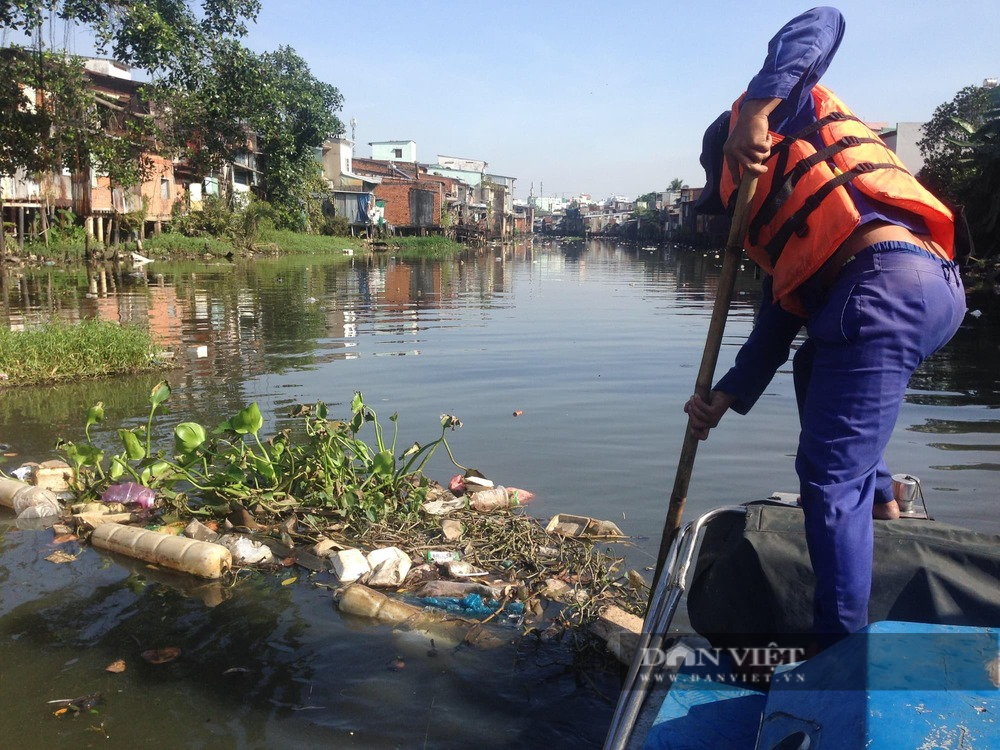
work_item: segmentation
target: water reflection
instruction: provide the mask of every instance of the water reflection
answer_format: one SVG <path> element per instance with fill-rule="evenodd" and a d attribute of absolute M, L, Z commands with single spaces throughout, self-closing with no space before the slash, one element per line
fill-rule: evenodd
<path fill-rule="evenodd" d="M 258 401 L 268 418 L 280 423 L 287 405 L 318 400 L 340 404 L 359 388 L 374 402 L 412 412 L 415 431 L 444 411 L 457 414 L 469 425 L 470 449 L 543 489 L 567 485 L 551 466 L 577 466 L 581 455 L 601 454 L 613 459 L 601 469 L 631 472 L 636 453 L 616 445 L 650 446 L 637 468 L 656 478 L 630 485 L 627 501 L 645 508 L 660 489 L 683 423 L 678 407 L 692 386 L 721 265 L 720 253 L 645 248 L 610 242 L 564 242 L 540 239 L 533 243 L 485 248 L 442 259 L 405 259 L 389 254 L 361 256 L 294 256 L 238 262 L 153 263 L 136 273 L 105 266 L 95 269 L 29 269 L 6 277 L 1 323 L 16 328 L 54 316 L 69 320 L 92 317 L 145 326 L 176 355 L 180 367 L 165 374 L 174 391 L 170 406 L 175 414 L 208 424 L 218 423 L 250 401 Z M 955 407 L 973 409 L 976 421 L 991 423 L 993 415 L 980 410 L 997 406 L 1000 351 L 992 341 L 997 304 L 991 295 L 969 301 L 983 315 L 969 319 L 952 344 L 920 367 L 912 382 L 898 430 L 911 435 L 945 433 Z M 107 426 L 145 418 L 145 398 L 158 375 L 125 381 L 107 381 L 10 392 L 0 404 L 9 443 L 23 455 L 50 449 L 55 437 L 78 439 L 85 406 L 100 400 L 107 404 Z M 790 379 L 785 368 L 750 418 L 751 429 L 768 434 L 769 460 L 751 460 L 762 482 L 778 461 L 786 483 L 795 482 L 785 460 L 794 447 L 794 423 L 787 401 Z M 726 367 L 752 324 L 760 284 L 749 266 L 739 276 L 719 366 Z M 614 482 L 590 466 L 581 470 L 580 493 L 589 498 L 595 486 L 620 494 Z M 731 462 L 707 478 L 711 495 L 720 497 Z M 528 406 L 530 434 L 500 418 Z M 486 432 L 535 447 L 531 453 L 513 446 L 499 450 Z M 745 455 L 739 431 L 720 434 L 719 443 Z"/>
<path fill-rule="evenodd" d="M 336 414 L 358 389 L 383 418 L 398 411 L 399 446 L 436 437 L 441 412 L 457 415 L 466 425 L 448 438 L 460 461 L 536 493 L 533 514 L 576 513 L 614 520 L 634 540 L 614 550 L 641 571 L 654 557 L 685 424 L 681 406 L 694 385 L 722 263 L 717 253 L 634 247 L 611 242 L 537 242 L 487 248 L 443 259 L 411 260 L 384 254 L 363 258 L 300 256 L 232 263 L 153 263 L 138 275 L 114 269 L 33 269 L 5 276 L 0 324 L 17 328 L 54 316 L 68 320 L 95 317 L 147 326 L 182 366 L 164 373 L 174 390 L 158 438 L 179 420 L 215 425 L 252 400 L 260 404 L 270 432 L 290 425 L 288 414 L 294 404 L 324 400 Z M 192 592 L 137 565 L 125 565 L 87 549 L 70 565 L 48 563 L 51 535 L 7 528 L 0 545 L 0 652 L 9 682 L 25 686 L 0 717 L 0 733 L 26 748 L 76 745 L 131 746 L 140 735 L 153 746 L 230 747 L 591 746 L 599 743 L 612 710 L 618 674 L 556 645 L 531 642 L 493 652 L 449 648 L 430 658 L 427 641 L 339 616 L 322 579 L 313 576 L 284 587 L 272 577 L 251 578 L 231 591 Z M 890 467 L 920 476 L 931 510 L 938 519 L 1000 532 L 995 483 L 1000 436 L 996 304 L 986 297 L 969 305 L 984 314 L 967 322 L 951 345 L 921 366 L 911 385 L 888 456 Z M 750 416 L 730 418 L 698 452 L 686 514 L 793 488 L 797 425 L 789 366 L 783 368 Z M 56 438 L 82 440 L 85 408 L 102 400 L 107 414 L 94 439 L 109 442 L 119 426 L 145 422 L 155 375 L 5 391 L 0 401 L 1 441 L 13 446 L 12 462 L 50 458 Z M 113 697 L 101 714 L 111 738 L 49 716 L 43 702 L 99 690 Z M 748 266 L 740 275 L 718 366 L 726 368 L 752 325 L 759 285 Z M 179 645 L 185 657 L 161 670 L 141 663 L 139 646 Z M 107 676 L 102 668 L 123 654 L 137 663 L 123 675 Z M 438 455 L 428 471 L 440 480 L 455 470 Z M 42 731 L 30 736 L 21 716 L 38 717 Z M 400 655 L 407 664 L 401 672 L 386 668 Z"/>

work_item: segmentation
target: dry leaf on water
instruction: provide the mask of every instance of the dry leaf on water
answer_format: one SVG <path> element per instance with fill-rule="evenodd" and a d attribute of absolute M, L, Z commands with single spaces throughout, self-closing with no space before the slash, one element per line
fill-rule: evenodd
<path fill-rule="evenodd" d="M 76 555 L 72 555 L 61 551 L 55 551 L 44 559 L 57 564 L 63 564 L 75 561 L 76 559 Z"/>
<path fill-rule="evenodd" d="M 152 664 L 160 664 L 172 661 L 179 657 L 182 650 L 178 647 L 163 647 L 163 648 L 144 650 L 141 655 L 144 660 Z"/>
<path fill-rule="evenodd" d="M 118 659 L 105 667 L 105 671 L 113 673 L 120 673 L 124 672 L 126 668 L 126 664 L 124 659 Z"/>

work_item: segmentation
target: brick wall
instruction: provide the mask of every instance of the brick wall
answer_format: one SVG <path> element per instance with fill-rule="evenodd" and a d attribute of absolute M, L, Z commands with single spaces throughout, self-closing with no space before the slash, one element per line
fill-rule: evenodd
<path fill-rule="evenodd" d="M 410 214 L 410 191 L 431 188 L 434 196 L 434 207 L 435 225 L 438 225 L 441 209 L 441 196 L 439 191 L 432 189 L 437 186 L 428 186 L 410 181 L 385 179 L 374 190 L 376 199 L 386 201 L 385 212 L 385 219 L 391 224 L 398 226 L 413 226 L 414 221 Z"/>

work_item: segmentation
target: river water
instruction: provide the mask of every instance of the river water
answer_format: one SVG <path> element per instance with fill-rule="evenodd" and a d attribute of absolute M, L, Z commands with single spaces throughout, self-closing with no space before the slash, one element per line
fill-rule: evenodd
<path fill-rule="evenodd" d="M 719 253 L 537 238 L 533 242 L 469 251 L 444 259 L 407 260 L 392 256 L 297 256 L 243 263 L 154 263 L 139 273 L 39 270 L 8 278 L 0 324 L 18 327 L 49 317 L 96 317 L 149 326 L 183 366 L 165 374 L 173 390 L 164 430 L 185 419 L 213 426 L 255 400 L 266 417 L 268 435 L 288 425 L 292 406 L 322 400 L 345 414 L 357 389 L 383 420 L 397 412 L 401 446 L 435 439 L 443 412 L 459 417 L 464 426 L 447 437 L 458 461 L 497 481 L 536 493 L 528 511 L 542 518 L 566 511 L 615 521 L 632 540 L 616 550 L 650 577 L 686 424 L 681 408 L 694 386 L 721 264 Z M 525 640 L 494 650 L 452 647 L 341 615 L 315 578 L 249 577 L 231 592 L 170 578 L 83 547 L 74 561 L 60 565 L 45 559 L 55 550 L 51 532 L 17 528 L 9 514 L 0 516 L 0 674 L 4 698 L 0 734 L 9 748 L 287 748 L 295 747 L 424 748 L 579 747 L 600 744 L 613 711 L 619 676 L 613 665 L 562 645 Z M 992 294 L 970 299 L 971 314 L 954 341 L 922 366 L 913 380 L 887 456 L 890 469 L 919 476 L 931 515 L 946 522 L 998 532 L 997 477 L 1000 470 L 999 305 Z M 789 366 L 781 370 L 750 416 L 730 415 L 697 454 L 684 519 L 713 507 L 795 490 L 796 415 Z M 106 416 L 95 436 L 146 420 L 148 393 L 161 375 L 5 391 L 0 396 L 0 441 L 9 446 L 8 470 L 23 461 L 53 458 L 56 439 L 82 440 L 86 407 L 103 400 Z M 740 275 L 718 366 L 727 367 L 752 324 L 758 286 L 749 263 Z M 103 696 L 93 713 L 56 717 L 49 702 L 94 693 Z M 138 656 L 145 648 L 182 648 L 182 657 L 168 664 L 149 665 Z M 442 454 L 427 471 L 443 483 L 455 471 Z M 127 662 L 121 675 L 103 671 L 116 658 Z"/>

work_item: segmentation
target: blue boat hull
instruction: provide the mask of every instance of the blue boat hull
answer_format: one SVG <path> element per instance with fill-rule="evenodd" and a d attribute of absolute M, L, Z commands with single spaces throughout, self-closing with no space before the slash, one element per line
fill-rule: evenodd
<path fill-rule="evenodd" d="M 698 651 L 691 651 L 676 675 L 664 675 L 672 684 L 646 737 L 644 747 L 653 750 L 698 750 L 710 748 L 761 750 L 857 750 L 864 748 L 911 750 L 918 748 L 1000 749 L 1000 629 L 885 621 L 873 624 L 810 659 L 778 668 L 767 681 L 769 690 L 759 690 L 729 677 L 742 671 L 730 661 L 698 658 Z"/>

